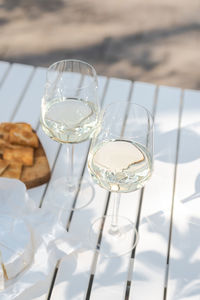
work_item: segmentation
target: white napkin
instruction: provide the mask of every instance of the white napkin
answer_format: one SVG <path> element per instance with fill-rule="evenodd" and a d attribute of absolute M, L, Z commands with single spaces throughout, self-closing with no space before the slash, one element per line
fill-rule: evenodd
<path fill-rule="evenodd" d="M 46 208 L 36 208 L 33 201 L 28 196 L 25 185 L 21 181 L 13 179 L 0 178 L 0 214 L 13 216 L 24 219 L 31 228 L 33 233 L 34 255 L 31 265 L 15 278 L 5 282 L 5 286 L 4 290 L 0 291 L 0 300 L 9 300 L 13 299 L 40 281 L 45 279 L 55 267 L 57 261 L 66 255 L 70 254 L 80 246 L 78 241 L 74 240 L 57 219 L 57 216 Z"/>

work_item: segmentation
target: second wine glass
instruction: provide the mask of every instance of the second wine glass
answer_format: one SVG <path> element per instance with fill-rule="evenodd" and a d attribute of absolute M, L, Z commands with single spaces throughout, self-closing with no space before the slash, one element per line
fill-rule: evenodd
<path fill-rule="evenodd" d="M 132 221 L 125 217 L 118 214 L 119 208 L 120 194 L 132 192 L 143 187 L 145 183 L 150 177 L 152 172 L 153 154 L 153 121 L 150 113 L 143 107 L 131 102 L 116 101 L 107 107 L 103 115 L 101 127 L 94 137 L 91 144 L 88 160 L 88 166 L 90 174 L 96 183 L 108 191 L 114 193 L 113 212 L 109 215 L 105 215 L 94 221 L 91 227 L 89 239 L 91 244 L 105 256 L 109 257 L 122 255 L 131 251 L 136 246 L 138 234 Z"/>
<path fill-rule="evenodd" d="M 62 198 L 67 201 L 67 197 L 75 193 L 80 188 L 79 183 L 79 178 L 75 178 L 73 160 L 74 144 L 82 142 L 90 138 L 93 134 L 99 123 L 99 107 L 97 89 L 98 87 L 96 71 L 92 66 L 85 62 L 77 60 L 63 60 L 53 64 L 48 68 L 45 89 L 45 93 L 42 100 L 41 111 L 41 124 L 44 131 L 50 138 L 62 144 L 67 144 L 67 164 L 66 177 L 58 179 L 54 185 L 54 187 Z M 86 206 L 90 200 L 89 194 L 86 198 L 82 197 L 82 202 L 80 203 L 78 209 Z M 65 208 L 67 207 L 67 203 L 65 203 Z M 89 182 L 85 185 L 88 186 Z"/>

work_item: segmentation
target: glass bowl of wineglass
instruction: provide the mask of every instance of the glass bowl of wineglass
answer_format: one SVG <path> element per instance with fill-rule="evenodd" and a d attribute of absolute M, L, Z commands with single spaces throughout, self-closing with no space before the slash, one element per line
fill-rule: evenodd
<path fill-rule="evenodd" d="M 104 189 L 114 194 L 113 210 L 111 215 L 105 215 L 95 220 L 90 228 L 89 237 L 90 244 L 98 250 L 102 255 L 107 257 L 118 256 L 128 253 L 136 246 L 138 238 L 138 234 L 133 222 L 127 218 L 119 215 L 119 205 L 121 193 L 129 193 L 137 190 L 143 187 L 145 183 L 150 177 L 152 173 L 153 159 L 153 120 L 150 113 L 143 107 L 132 102 L 117 101 L 107 106 L 102 116 L 101 126 L 94 136 L 90 148 L 88 158 L 88 169 L 95 183 Z M 128 244 L 127 241 L 133 241 Z"/>
<path fill-rule="evenodd" d="M 62 144 L 66 144 L 67 148 L 66 154 L 67 160 L 66 177 L 58 178 L 53 185 L 53 194 L 60 198 L 64 199 L 64 204 L 63 208 L 68 209 L 79 209 L 86 206 L 91 200 L 93 193 L 93 186 L 88 182 L 76 177 L 73 160 L 74 146 L 76 143 L 80 143 L 91 138 L 94 132 L 99 125 L 99 119 L 100 107 L 98 101 L 98 85 L 96 72 L 93 66 L 85 62 L 78 60 L 63 60 L 54 63 L 48 68 L 46 78 L 45 90 L 41 105 L 41 124 L 44 131 L 50 138 Z M 75 194 L 80 188 L 80 181 L 81 183 L 81 187 L 87 191 L 87 196 L 81 198 L 77 207 L 68 207 L 67 200 Z M 90 194 L 87 190 L 91 189 Z"/>

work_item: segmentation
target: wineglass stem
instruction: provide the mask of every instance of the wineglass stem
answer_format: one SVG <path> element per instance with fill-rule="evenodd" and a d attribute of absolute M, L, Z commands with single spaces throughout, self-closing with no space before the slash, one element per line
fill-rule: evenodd
<path fill-rule="evenodd" d="M 119 235 L 120 230 L 119 232 L 118 219 L 118 213 L 119 209 L 120 201 L 121 194 L 119 193 L 112 193 L 114 194 L 113 205 L 113 210 L 111 224 L 109 229 L 109 233 L 112 235 Z"/>
<path fill-rule="evenodd" d="M 72 191 L 75 189 L 74 174 L 74 144 L 70 143 L 68 143 L 67 146 L 67 188 Z"/>

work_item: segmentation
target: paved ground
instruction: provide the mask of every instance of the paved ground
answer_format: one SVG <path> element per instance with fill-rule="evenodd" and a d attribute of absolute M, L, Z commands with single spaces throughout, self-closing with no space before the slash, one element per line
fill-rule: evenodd
<path fill-rule="evenodd" d="M 56 0 L 0 0 L 0 59 L 28 64 L 48 66 L 55 61 L 66 58 L 77 58 L 85 60 L 93 64 L 99 74 L 125 78 L 181 87 L 200 89 L 200 0 L 194 0 L 147 0 Z"/>

